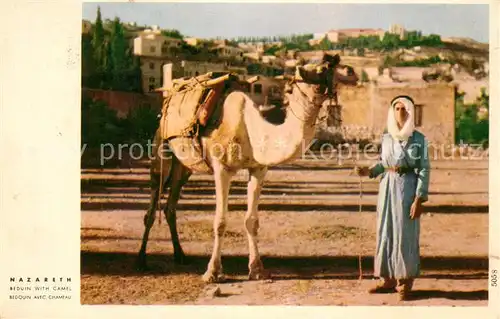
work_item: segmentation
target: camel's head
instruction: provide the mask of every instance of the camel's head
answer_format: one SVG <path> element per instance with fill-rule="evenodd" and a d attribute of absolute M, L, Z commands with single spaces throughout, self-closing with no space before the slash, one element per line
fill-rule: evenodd
<path fill-rule="evenodd" d="M 336 85 L 339 80 L 345 79 L 345 77 L 339 77 L 337 73 L 340 66 L 340 57 L 338 54 L 334 56 L 325 54 L 319 63 L 305 65 L 296 67 L 296 71 L 294 76 L 288 77 L 289 81 L 288 85 L 288 92 L 293 91 L 293 84 L 296 84 L 302 94 L 307 96 L 308 100 L 317 105 L 322 105 L 325 99 L 334 97 L 336 93 Z M 351 68 L 347 71 L 356 77 Z M 357 77 L 353 80 L 357 81 Z"/>

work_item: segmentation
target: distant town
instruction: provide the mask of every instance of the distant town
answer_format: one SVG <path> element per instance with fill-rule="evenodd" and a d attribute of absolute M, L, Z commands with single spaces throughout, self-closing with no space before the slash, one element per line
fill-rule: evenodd
<path fill-rule="evenodd" d="M 370 85 L 379 88 L 400 88 L 404 86 L 409 90 L 426 87 L 437 92 L 436 97 L 441 96 L 440 101 L 445 101 L 443 87 L 453 87 L 450 94 L 450 105 L 432 107 L 444 107 L 454 109 L 457 94 L 464 104 L 471 104 L 488 94 L 489 80 L 489 45 L 466 38 L 454 37 L 444 38 L 435 34 L 423 34 L 418 30 L 408 30 L 402 25 L 390 25 L 387 30 L 379 29 L 349 29 L 327 30 L 312 34 L 296 34 L 285 36 L 222 38 L 206 39 L 184 36 L 181 30 L 166 30 L 156 26 L 140 26 L 133 22 L 122 22 L 119 18 L 103 20 L 98 8 L 96 21 L 82 20 L 82 86 L 91 97 L 107 96 L 98 90 L 136 93 L 144 95 L 158 96 L 156 89 L 163 86 L 164 67 L 169 64 L 174 78 L 191 77 L 210 72 L 230 72 L 246 77 L 261 75 L 262 81 L 253 84 L 250 93 L 257 97 L 279 91 L 278 85 L 272 80 L 274 76 L 293 71 L 299 61 L 308 62 L 320 59 L 324 52 L 340 55 L 342 63 L 353 67 L 359 78 L 359 90 L 365 90 Z M 442 113 L 443 118 L 435 119 L 436 125 L 432 127 L 423 110 L 439 102 L 435 100 L 420 110 L 421 126 L 427 129 L 431 137 L 442 134 L 437 140 L 457 140 L 458 134 L 453 123 L 445 128 L 441 124 L 450 116 L 454 117 L 455 111 Z M 342 125 L 356 128 L 353 134 L 359 137 L 361 128 L 373 136 L 373 119 L 362 121 L 358 115 L 350 114 L 346 109 L 329 111 L 342 119 Z M 103 98 L 123 116 L 133 107 L 109 98 Z M 363 99 L 374 100 L 374 96 L 359 95 L 364 93 L 357 93 L 359 100 L 353 101 L 351 105 L 359 105 Z M 364 112 L 372 112 L 375 106 L 357 107 Z M 488 112 L 481 106 L 479 112 L 484 117 Z M 332 120 L 329 125 L 340 126 L 340 122 Z"/>

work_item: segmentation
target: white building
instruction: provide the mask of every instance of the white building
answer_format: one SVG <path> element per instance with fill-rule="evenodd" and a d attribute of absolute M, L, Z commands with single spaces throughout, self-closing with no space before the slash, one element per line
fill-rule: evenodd
<path fill-rule="evenodd" d="M 389 31 L 388 32 L 392 34 L 396 34 L 400 36 L 400 39 L 404 39 L 406 36 L 407 32 L 404 27 L 398 24 L 393 24 L 389 27 Z"/>
<path fill-rule="evenodd" d="M 141 32 L 134 40 L 134 55 L 139 56 L 141 61 L 142 84 L 143 92 L 151 92 L 155 89 L 161 86 L 162 72 L 163 65 L 170 62 L 172 56 L 179 51 L 182 44 L 182 40 L 165 36 L 161 34 L 161 30 L 157 27 L 153 27 L 152 29 L 147 29 Z"/>

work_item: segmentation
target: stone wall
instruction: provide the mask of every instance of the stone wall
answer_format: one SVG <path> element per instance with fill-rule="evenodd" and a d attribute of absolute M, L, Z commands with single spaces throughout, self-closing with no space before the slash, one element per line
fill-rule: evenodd
<path fill-rule="evenodd" d="M 117 112 L 117 116 L 123 118 L 127 117 L 128 114 L 132 108 L 144 106 L 150 106 L 160 111 L 161 109 L 163 98 L 160 93 L 144 94 L 129 92 L 112 91 L 108 90 L 90 89 L 82 88 L 82 95 L 91 99 L 105 102 L 109 107 Z"/>
<path fill-rule="evenodd" d="M 417 127 L 432 143 L 445 144 L 454 144 L 455 134 L 455 125 L 454 121 L 455 113 L 455 86 L 447 84 L 392 84 L 388 85 L 367 84 L 354 87 L 339 87 L 339 103 L 341 107 L 342 126 L 338 127 L 327 126 L 323 121 L 318 130 L 318 138 L 326 139 L 329 131 L 336 139 L 340 133 L 345 141 L 362 140 L 369 140 L 376 143 L 385 129 L 387 120 L 387 113 L 390 102 L 395 96 L 404 94 L 410 96 L 415 101 L 416 107 L 422 110 L 421 125 Z M 326 113 L 328 108 L 323 108 Z"/>

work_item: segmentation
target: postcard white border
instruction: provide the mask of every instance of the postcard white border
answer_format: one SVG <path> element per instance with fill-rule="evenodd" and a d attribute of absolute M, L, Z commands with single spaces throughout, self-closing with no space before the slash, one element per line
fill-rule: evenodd
<path fill-rule="evenodd" d="M 432 315 L 441 318 L 498 318 L 499 312 L 493 307 L 500 302 L 500 288 L 490 290 L 489 307 L 356 307 L 303 307 L 275 306 L 271 307 L 217 306 L 81 306 L 79 293 L 80 271 L 80 151 L 79 147 L 80 131 L 80 57 L 82 2 L 76 1 L 28 2 L 30 1 L 1 1 L 0 62 L 0 150 L 1 154 L 0 197 L 0 318 L 46 318 L 173 317 L 260 317 L 350 317 L 371 318 L 375 315 L 387 317 L 395 315 L 401 318 L 419 318 Z M 58 276 L 71 277 L 75 288 L 72 301 L 12 302 L 6 299 L 6 276 L 27 276 Z M 499 176 L 500 158 L 498 145 L 499 127 L 490 125 L 490 209 L 489 222 L 490 268 L 500 270 L 499 181 L 492 176 Z M 490 106 L 499 105 L 499 53 L 500 31 L 497 20 L 500 15 L 499 1 L 408 1 L 404 3 L 490 3 Z M 490 123 L 500 123 L 497 106 L 490 109 Z M 382 1 L 360 1 L 357 3 L 378 3 Z M 402 1 L 383 1 L 385 3 L 399 3 Z"/>

